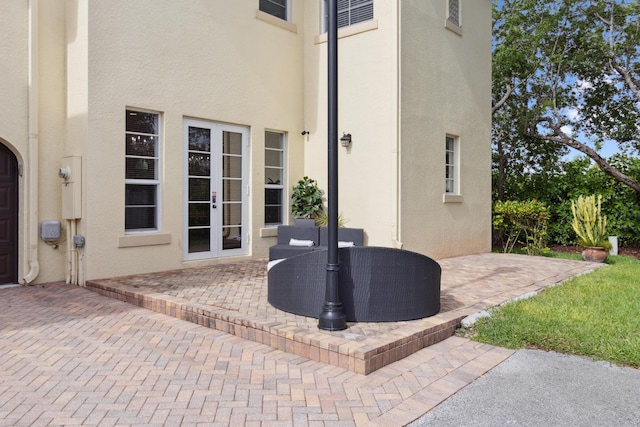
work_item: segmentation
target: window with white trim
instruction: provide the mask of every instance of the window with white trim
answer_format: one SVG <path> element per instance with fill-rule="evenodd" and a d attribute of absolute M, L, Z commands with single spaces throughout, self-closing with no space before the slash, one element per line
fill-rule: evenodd
<path fill-rule="evenodd" d="M 272 15 L 281 19 L 287 21 L 289 16 L 289 0 L 259 0 L 259 10 L 268 14 Z"/>
<path fill-rule="evenodd" d="M 126 110 L 125 173 L 125 232 L 146 231 L 154 231 L 159 229 L 159 194 L 160 184 L 159 177 L 160 129 L 160 114 L 146 111 Z"/>
<path fill-rule="evenodd" d="M 284 223 L 285 203 L 284 191 L 285 175 L 285 134 L 277 132 L 265 131 L 265 138 L 265 225 L 276 225 Z"/>
<path fill-rule="evenodd" d="M 338 24 L 338 28 L 347 27 L 359 23 L 372 20 L 374 16 L 373 11 L 374 0 L 338 0 L 337 4 Z M 327 0 L 323 0 L 323 26 L 324 24 L 323 32 L 327 32 L 328 28 L 328 4 Z"/>
<path fill-rule="evenodd" d="M 445 21 L 445 27 L 462 36 L 462 16 L 461 12 L 462 4 L 462 0 L 446 0 L 447 4 L 447 17 Z"/>
<path fill-rule="evenodd" d="M 448 135 L 446 136 L 445 151 L 445 194 L 459 194 L 458 187 L 457 177 L 458 169 L 458 162 L 457 158 L 458 154 L 458 138 L 453 136 Z"/>

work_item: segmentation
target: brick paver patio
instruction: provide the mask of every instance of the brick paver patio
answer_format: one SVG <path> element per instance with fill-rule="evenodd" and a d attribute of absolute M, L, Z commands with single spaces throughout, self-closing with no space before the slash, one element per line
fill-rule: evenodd
<path fill-rule="evenodd" d="M 351 323 L 347 330 L 339 332 L 319 331 L 316 319 L 286 313 L 269 305 L 267 299 L 266 260 L 262 260 L 92 281 L 87 284 L 88 288 L 109 296 L 185 320 L 232 334 L 310 359 L 352 370 L 358 373 L 367 374 L 453 335 L 462 318 L 492 305 L 498 305 L 510 299 L 545 287 L 594 268 L 593 264 L 582 262 L 504 254 L 483 254 L 441 260 L 442 280 L 441 312 L 435 316 L 415 321 L 375 323 Z"/>
<path fill-rule="evenodd" d="M 284 351 L 268 345 L 104 297 L 84 289 L 63 284 L 0 289 L 0 425 L 93 425 L 314 426 L 406 425 L 511 355 L 511 351 L 452 337 L 374 370 L 367 375 Z M 256 283 L 260 262 L 234 264 L 238 270 L 225 266 L 180 271 L 190 280 L 180 281 L 181 273 L 175 272 L 107 280 L 116 296 L 126 287 L 146 292 L 139 302 L 152 296 L 158 306 L 175 315 L 215 309 L 234 332 L 237 324 L 272 324 L 272 335 L 284 327 L 298 328 L 290 336 L 319 334 L 335 349 L 333 342 L 353 341 L 348 334 L 360 336 L 355 342 L 374 347 L 400 331 L 413 330 L 414 334 L 430 323 L 425 320 L 395 324 L 352 325 L 344 332 L 318 332 L 314 321 L 276 312 L 277 321 L 269 308 L 245 296 Z M 586 263 L 490 254 L 442 260 L 444 312 L 438 315 L 446 322 L 468 312 L 547 286 L 594 267 Z M 221 286 L 216 288 L 213 278 L 217 277 Z M 198 292 L 203 285 L 208 291 Z"/>

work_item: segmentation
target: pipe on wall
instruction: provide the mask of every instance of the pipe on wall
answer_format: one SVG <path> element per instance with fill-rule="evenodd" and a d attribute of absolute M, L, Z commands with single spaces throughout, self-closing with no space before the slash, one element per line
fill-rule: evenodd
<path fill-rule="evenodd" d="M 395 12 L 396 24 L 397 28 L 396 35 L 396 57 L 397 67 L 395 70 L 395 99 L 394 97 L 396 115 L 394 124 L 395 130 L 395 138 L 391 138 L 391 196 L 392 194 L 391 213 L 392 222 L 391 238 L 393 247 L 399 249 L 403 246 L 402 240 L 401 215 L 401 156 L 401 139 L 402 135 L 400 130 L 401 114 L 401 93 L 400 80 L 402 62 L 401 53 L 401 22 L 400 18 L 401 14 L 401 2 L 398 1 Z"/>
<path fill-rule="evenodd" d="M 38 0 L 29 0 L 29 43 L 28 86 L 28 161 L 28 181 L 25 187 L 27 191 L 26 223 L 28 247 L 27 255 L 28 257 L 29 271 L 23 278 L 24 284 L 29 284 L 38 276 L 40 269 L 38 257 L 38 187 L 38 178 L 39 172 L 38 168 L 39 146 L 39 123 L 38 60 Z"/>

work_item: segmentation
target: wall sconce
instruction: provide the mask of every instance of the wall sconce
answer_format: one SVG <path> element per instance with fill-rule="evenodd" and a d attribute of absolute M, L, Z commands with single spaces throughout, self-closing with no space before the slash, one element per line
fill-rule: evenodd
<path fill-rule="evenodd" d="M 343 136 L 340 139 L 340 140 L 342 147 L 348 147 L 351 145 L 352 139 L 351 135 L 349 132 L 348 134 L 343 132 Z"/>

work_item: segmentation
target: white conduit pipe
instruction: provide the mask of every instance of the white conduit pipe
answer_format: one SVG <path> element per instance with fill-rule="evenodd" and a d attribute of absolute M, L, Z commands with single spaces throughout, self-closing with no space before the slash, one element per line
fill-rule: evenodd
<path fill-rule="evenodd" d="M 73 236 L 75 236 L 77 232 L 77 225 L 74 219 L 70 220 L 71 228 L 71 238 L 69 242 L 70 249 L 71 269 L 70 274 L 71 280 L 71 284 L 76 285 L 78 284 L 77 271 L 77 250 L 75 247 L 73 240 Z"/>
<path fill-rule="evenodd" d="M 71 285 L 71 273 L 73 268 L 72 265 L 72 236 L 71 228 L 72 220 L 66 220 L 66 231 L 67 253 L 67 258 L 66 279 L 66 283 Z"/>
<path fill-rule="evenodd" d="M 28 178 L 25 188 L 28 193 L 27 204 L 25 211 L 27 216 L 26 221 L 28 248 L 29 272 L 22 278 L 25 284 L 31 283 L 39 275 L 38 246 L 38 178 L 39 134 L 38 120 L 39 116 L 38 69 L 38 0 L 29 0 L 29 67 L 28 116 Z"/>

